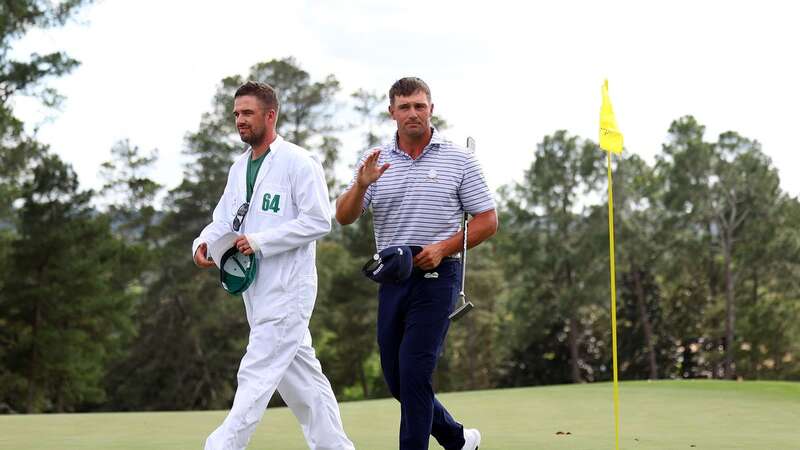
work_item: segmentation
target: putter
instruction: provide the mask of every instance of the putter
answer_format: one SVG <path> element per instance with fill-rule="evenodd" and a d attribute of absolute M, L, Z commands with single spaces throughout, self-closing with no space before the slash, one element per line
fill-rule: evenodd
<path fill-rule="evenodd" d="M 474 308 L 473 302 L 466 301 L 465 288 L 466 268 L 468 224 L 467 225 L 468 213 L 465 211 L 462 218 L 463 240 L 463 245 L 461 257 L 462 268 L 461 287 L 458 295 L 459 299 L 459 306 L 449 315 L 449 319 L 456 322 Z M 475 140 L 471 137 L 467 137 L 467 152 L 474 153 L 475 149 Z"/>

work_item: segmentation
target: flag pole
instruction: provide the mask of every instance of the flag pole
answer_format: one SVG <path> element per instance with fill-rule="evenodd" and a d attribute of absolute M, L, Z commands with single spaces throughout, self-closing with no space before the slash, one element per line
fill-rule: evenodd
<path fill-rule="evenodd" d="M 613 197 L 611 162 L 611 151 L 607 152 L 608 192 L 609 241 L 610 257 L 611 304 L 612 345 L 613 365 L 613 391 L 614 407 L 615 429 L 615 449 L 619 450 L 619 395 L 618 382 L 617 337 L 616 313 L 615 260 L 614 228 Z"/>
<path fill-rule="evenodd" d="M 606 79 L 601 87 L 602 101 L 600 116 L 599 145 L 602 150 L 607 150 L 608 196 L 608 216 L 609 238 L 610 268 L 611 304 L 612 345 L 613 365 L 613 388 L 615 435 L 615 449 L 619 450 L 619 396 L 617 342 L 616 307 L 616 283 L 614 231 L 613 192 L 613 185 L 611 163 L 611 152 L 621 154 L 623 150 L 623 136 L 618 127 L 608 94 L 608 82 Z"/>

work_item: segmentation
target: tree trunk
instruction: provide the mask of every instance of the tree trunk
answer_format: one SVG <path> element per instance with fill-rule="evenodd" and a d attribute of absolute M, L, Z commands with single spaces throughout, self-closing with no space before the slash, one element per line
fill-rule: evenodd
<path fill-rule="evenodd" d="M 578 320 L 574 317 L 577 312 L 577 306 L 573 300 L 568 321 L 568 343 L 570 354 L 570 362 L 572 377 L 574 383 L 582 383 L 579 367 L 578 328 Z M 568 260 L 565 267 L 567 286 L 573 286 L 573 280 L 570 262 Z"/>
<path fill-rule="evenodd" d="M 653 380 L 658 379 L 658 372 L 653 341 L 652 327 L 647 313 L 646 306 L 645 296 L 641 281 L 641 274 L 639 270 L 634 269 L 633 272 L 637 306 L 640 321 L 642 324 L 646 349 L 647 349 L 650 375 L 649 379 Z"/>
<path fill-rule="evenodd" d="M 723 242 L 723 249 L 725 272 L 726 303 L 725 346 L 724 375 L 726 379 L 734 379 L 733 361 L 734 341 L 735 306 L 734 303 L 735 296 L 734 287 L 734 274 L 732 268 L 731 248 L 732 241 L 727 239 L 730 236 L 726 236 L 727 242 Z"/>
<path fill-rule="evenodd" d="M 683 349 L 682 355 L 681 378 L 694 378 L 695 374 L 694 364 L 694 360 L 693 355 L 691 349 L 691 345 L 697 340 L 693 339 L 689 339 L 681 341 L 681 346 Z"/>
<path fill-rule="evenodd" d="M 359 379 L 362 385 L 363 397 L 365 399 L 369 399 L 369 386 L 366 377 L 363 360 L 360 365 L 359 375 Z"/>
<path fill-rule="evenodd" d="M 707 269 L 709 284 L 709 291 L 712 298 L 716 299 L 718 292 L 718 282 L 717 271 L 715 268 L 715 260 L 717 253 L 716 254 L 715 244 L 712 239 L 709 243 L 709 252 L 707 264 Z M 711 222 L 706 222 L 706 231 L 709 236 L 713 236 L 712 226 Z"/>
<path fill-rule="evenodd" d="M 568 343 L 570 352 L 570 361 L 573 383 L 581 383 L 582 381 L 580 373 L 578 361 L 579 361 L 579 354 L 577 334 L 578 332 L 578 322 L 572 314 L 569 319 Z"/>
<path fill-rule="evenodd" d="M 26 407 L 26 412 L 30 414 L 35 412 L 35 400 L 37 392 L 38 362 L 38 355 L 37 336 L 41 318 L 39 299 L 34 299 L 32 319 L 31 325 L 32 329 L 31 347 L 28 378 L 28 387 Z"/>

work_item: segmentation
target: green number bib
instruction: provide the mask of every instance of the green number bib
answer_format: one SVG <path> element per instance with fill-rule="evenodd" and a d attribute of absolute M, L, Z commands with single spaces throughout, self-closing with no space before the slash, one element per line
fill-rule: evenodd
<path fill-rule="evenodd" d="M 262 211 L 266 212 L 270 211 L 276 214 L 280 213 L 281 207 L 280 203 L 281 195 L 279 194 L 275 194 L 265 193 L 263 198 L 262 207 Z"/>

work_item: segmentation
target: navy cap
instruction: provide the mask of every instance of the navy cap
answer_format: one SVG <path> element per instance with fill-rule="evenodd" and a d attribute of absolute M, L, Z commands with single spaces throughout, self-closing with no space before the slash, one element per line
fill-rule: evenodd
<path fill-rule="evenodd" d="M 390 282 L 395 283 L 405 281 L 411 274 L 413 267 L 413 257 L 421 251 L 423 247 L 417 246 L 390 246 L 376 254 L 363 266 L 362 271 L 364 275 L 376 282 L 381 283 Z"/>

